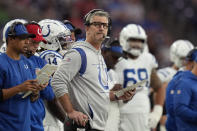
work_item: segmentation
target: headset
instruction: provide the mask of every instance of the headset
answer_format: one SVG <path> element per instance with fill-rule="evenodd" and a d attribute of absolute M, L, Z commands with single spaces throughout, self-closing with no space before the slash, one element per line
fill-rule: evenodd
<path fill-rule="evenodd" d="M 102 48 L 101 46 L 102 50 L 108 50 L 121 53 L 124 52 L 122 50 L 122 46 L 120 44 L 119 40 L 116 38 L 108 38 L 108 40 L 104 43 L 102 43 Z"/>
<path fill-rule="evenodd" d="M 75 26 L 68 20 L 63 20 L 63 22 L 66 26 L 66 24 L 70 24 L 74 30 L 75 28 Z"/>
<path fill-rule="evenodd" d="M 10 28 L 8 34 L 8 36 L 13 37 L 17 36 L 16 35 L 15 27 L 18 25 L 24 25 L 20 22 L 15 22 L 8 28 Z"/>
<path fill-rule="evenodd" d="M 78 37 L 76 36 L 82 34 L 82 30 L 80 28 L 76 28 L 69 20 L 63 20 L 63 22 L 66 26 L 66 24 L 70 24 L 72 26 L 73 30 L 70 32 L 74 31 L 75 37 Z"/>
<path fill-rule="evenodd" d="M 89 26 L 90 25 L 90 21 L 87 19 L 92 16 L 97 12 L 99 11 L 104 12 L 106 12 L 102 9 L 94 9 L 92 10 L 91 10 L 85 15 L 83 19 L 84 19 L 84 25 Z M 108 20 L 108 29 L 107 36 L 110 36 L 112 31 L 112 21 L 109 15 Z"/>
<path fill-rule="evenodd" d="M 41 29 L 41 26 L 35 21 L 30 21 L 26 23 L 25 26 L 28 25 L 36 25 L 40 27 Z"/>

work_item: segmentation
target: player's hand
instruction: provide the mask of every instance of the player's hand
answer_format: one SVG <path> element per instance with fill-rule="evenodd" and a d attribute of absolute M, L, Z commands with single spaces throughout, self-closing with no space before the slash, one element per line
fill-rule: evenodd
<path fill-rule="evenodd" d="M 148 128 L 156 128 L 157 125 L 161 117 L 163 109 L 161 105 L 155 105 L 152 112 L 149 114 L 148 121 Z"/>
<path fill-rule="evenodd" d="M 111 91 L 117 91 L 122 89 L 123 87 L 122 88 L 121 84 L 115 84 L 113 88 L 112 87 Z"/>
<path fill-rule="evenodd" d="M 88 121 L 88 116 L 82 113 L 83 112 L 74 111 L 76 110 L 73 111 L 69 113 L 68 112 L 68 116 L 69 118 L 74 120 L 78 125 L 82 126 L 86 127 L 85 126 Z"/>
<path fill-rule="evenodd" d="M 26 81 L 19 85 L 17 85 L 17 89 L 18 88 L 20 92 L 24 92 L 29 91 L 36 92 L 38 89 L 38 85 L 37 80 L 26 80 Z"/>
<path fill-rule="evenodd" d="M 48 86 L 48 82 L 44 84 L 40 84 L 39 87 L 39 91 L 43 90 Z"/>
<path fill-rule="evenodd" d="M 39 95 L 40 97 L 38 89 L 35 93 L 34 91 L 30 96 L 30 97 L 31 102 L 35 102 L 38 98 L 39 100 Z"/>
<path fill-rule="evenodd" d="M 122 96 L 117 99 L 123 100 L 123 102 L 127 102 L 132 99 L 136 92 L 136 89 L 132 90 L 125 92 L 123 96 Z"/>

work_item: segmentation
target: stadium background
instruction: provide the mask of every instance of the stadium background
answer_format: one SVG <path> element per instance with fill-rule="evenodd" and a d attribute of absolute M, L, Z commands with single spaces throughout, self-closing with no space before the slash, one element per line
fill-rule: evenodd
<path fill-rule="evenodd" d="M 197 0 L 0 0 L 0 32 L 1 38 L 0 42 L 2 45 L 2 31 L 4 26 L 9 20 L 17 18 L 23 18 L 28 20 L 32 20 L 39 21 L 46 18 L 57 19 L 61 20 L 66 19 L 70 20 L 73 24 L 82 29 L 84 29 L 83 20 L 83 16 L 90 10 L 94 8 L 101 8 L 105 10 L 110 12 L 112 20 L 112 33 L 113 37 L 117 37 L 121 29 L 126 25 L 130 23 L 137 23 L 143 26 L 146 31 L 148 35 L 148 43 L 150 52 L 155 55 L 159 63 L 159 67 L 164 67 L 170 65 L 169 56 L 169 46 L 177 39 L 187 39 L 191 41 L 196 46 L 197 22 Z"/>

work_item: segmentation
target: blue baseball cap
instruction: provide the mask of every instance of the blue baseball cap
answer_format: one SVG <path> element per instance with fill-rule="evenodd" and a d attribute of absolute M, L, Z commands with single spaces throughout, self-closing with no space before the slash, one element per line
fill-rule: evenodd
<path fill-rule="evenodd" d="M 124 55 L 123 52 L 122 48 L 119 42 L 119 40 L 112 40 L 112 41 L 108 43 L 110 44 L 102 44 L 102 48 L 100 49 L 104 50 L 108 50 L 112 52 L 114 56 L 121 57 Z"/>
<path fill-rule="evenodd" d="M 195 57 L 194 61 L 197 62 L 197 49 L 194 53 L 194 57 Z"/>
<path fill-rule="evenodd" d="M 82 34 L 82 30 L 80 28 L 76 28 L 69 20 L 64 20 L 63 22 L 65 25 L 70 31 L 75 33 L 75 35 L 79 35 Z"/>
<path fill-rule="evenodd" d="M 9 30 L 11 30 L 11 27 L 12 25 L 8 27 L 5 34 L 7 40 L 8 36 L 13 37 L 17 37 L 22 39 L 29 38 L 35 38 L 36 36 L 37 35 L 33 34 L 28 33 L 28 32 L 25 26 L 23 26 L 25 25 L 21 23 L 17 23 L 14 27 L 13 32 L 15 33 L 13 33 Z"/>
<path fill-rule="evenodd" d="M 74 30 L 74 27 L 69 23 L 67 23 L 65 24 L 68 29 L 72 31 Z"/>
<path fill-rule="evenodd" d="M 197 49 L 195 48 L 193 49 L 188 53 L 186 57 L 186 61 L 196 61 L 197 63 L 197 58 L 196 60 L 197 56 Z"/>

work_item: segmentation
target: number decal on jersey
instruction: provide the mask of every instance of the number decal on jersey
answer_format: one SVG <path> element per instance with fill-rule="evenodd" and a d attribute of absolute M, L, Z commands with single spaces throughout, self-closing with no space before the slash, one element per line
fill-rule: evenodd
<path fill-rule="evenodd" d="M 138 82 L 143 80 L 148 79 L 148 74 L 146 69 L 144 68 L 140 68 L 138 69 L 125 69 L 124 72 L 124 82 L 123 86 L 124 88 L 129 85 L 127 84 L 130 83 L 134 84 Z M 148 86 L 148 82 L 147 80 L 146 86 Z"/>
<path fill-rule="evenodd" d="M 57 59 L 55 58 L 48 58 L 48 63 L 51 64 L 57 65 Z M 51 63 L 51 61 L 52 61 L 52 62 Z"/>

